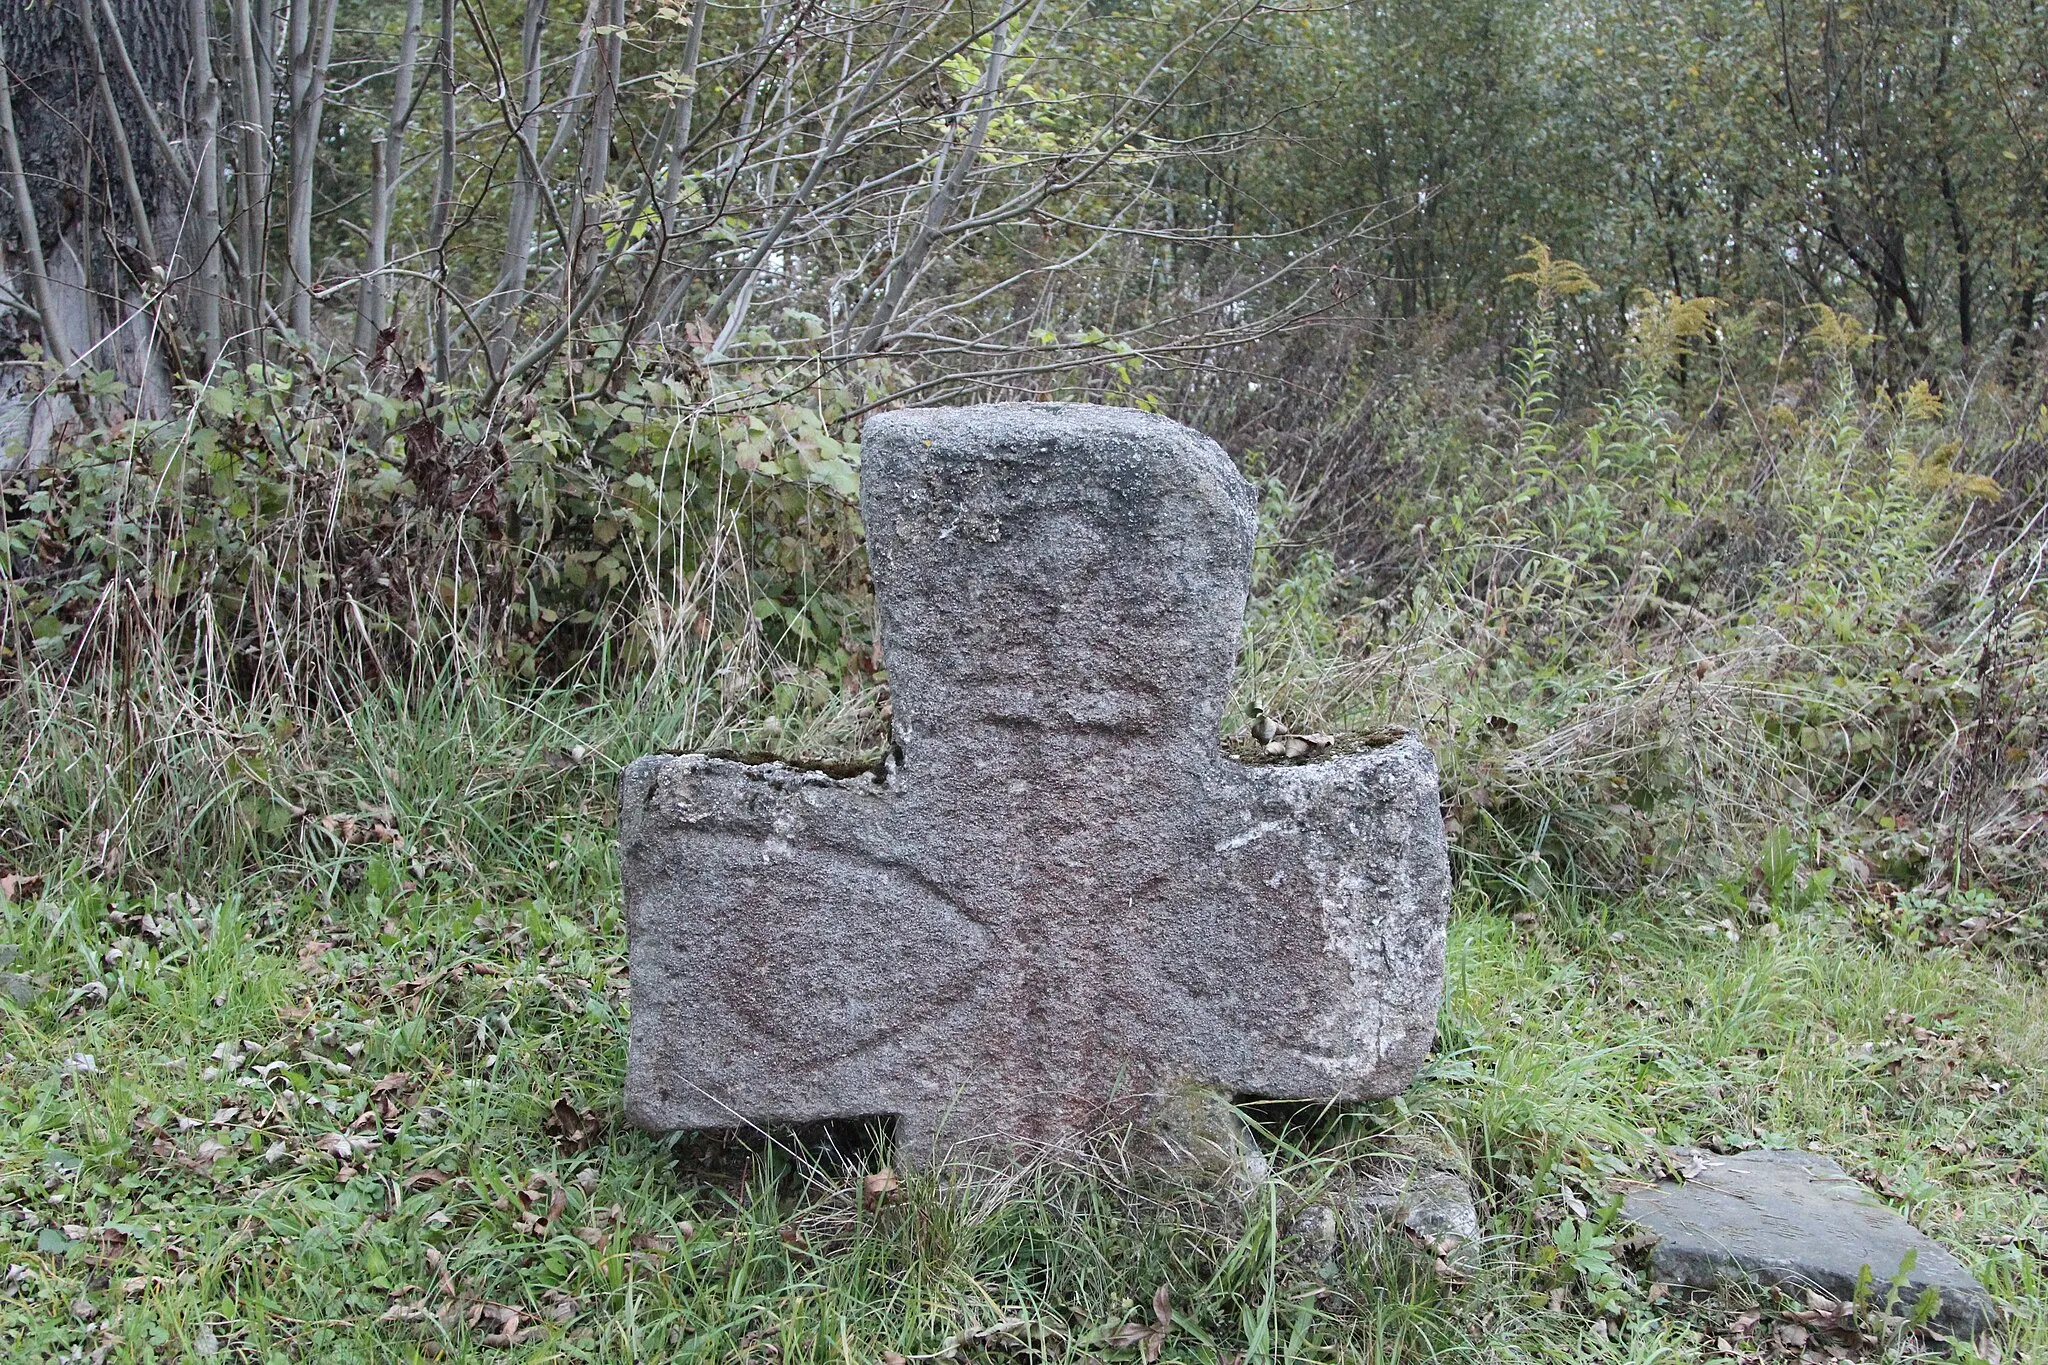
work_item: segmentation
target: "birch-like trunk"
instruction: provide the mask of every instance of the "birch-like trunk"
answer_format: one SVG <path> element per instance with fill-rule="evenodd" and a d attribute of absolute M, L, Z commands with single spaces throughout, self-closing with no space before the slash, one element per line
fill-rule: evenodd
<path fill-rule="evenodd" d="M 393 76 L 393 97 L 390 116 L 382 137 L 372 144 L 372 169 L 371 210 L 362 283 L 359 288 L 358 319 L 354 342 L 358 354 L 373 354 L 377 338 L 388 326 L 391 287 L 385 273 L 389 261 L 390 239 L 396 196 L 402 171 L 404 136 L 414 108 L 416 67 L 422 26 L 423 0 L 409 0 Z"/>
<path fill-rule="evenodd" d="M 489 368 L 494 375 L 503 371 L 524 296 L 540 198 L 545 189 L 540 177 L 538 137 L 542 84 L 541 38 L 546 14 L 546 0 L 528 0 L 521 32 L 521 83 L 515 131 L 518 177 L 511 188 L 502 263 L 492 300 L 497 316 L 489 344 Z"/>
<path fill-rule="evenodd" d="M 219 152 L 220 87 L 212 63 L 211 10 L 210 0 L 189 0 L 191 82 L 196 112 L 192 138 L 194 161 L 189 181 L 195 208 L 192 223 L 180 237 L 192 245 L 179 256 L 192 262 L 193 280 L 191 288 L 193 328 L 205 370 L 210 372 L 219 360 L 223 349 L 222 304 L 225 291 L 221 220 L 223 164 Z"/>
<path fill-rule="evenodd" d="M 312 311 L 314 278 L 311 245 L 314 179 L 335 20 L 336 0 L 292 0 L 290 28 L 290 167 L 286 211 L 286 233 L 288 249 L 288 319 L 293 332 L 307 345 L 313 341 Z"/>

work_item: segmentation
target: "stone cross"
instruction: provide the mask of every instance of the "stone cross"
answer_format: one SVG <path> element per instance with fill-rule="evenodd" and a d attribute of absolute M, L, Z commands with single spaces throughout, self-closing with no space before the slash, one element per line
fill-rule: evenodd
<path fill-rule="evenodd" d="M 1442 981 L 1449 876 L 1434 760 L 1413 738 L 1297 766 L 1247 766 L 1224 758 L 1218 733 L 1248 601 L 1255 525 L 1254 494 L 1219 445 L 1159 415 L 1081 405 L 1022 404 L 902 411 L 871 419 L 864 432 L 860 491 L 892 706 L 893 750 L 876 772 L 852 778 L 698 755 L 639 759 L 622 779 L 622 855 L 632 977 L 627 1113 L 654 1131 L 893 1115 L 899 1165 L 921 1165 L 964 1146 L 1017 1155 L 1128 1116 L 1161 1089 L 1195 1082 L 1245 1096 L 1323 1100 L 1386 1097 L 1410 1081 L 1431 1044 Z"/>

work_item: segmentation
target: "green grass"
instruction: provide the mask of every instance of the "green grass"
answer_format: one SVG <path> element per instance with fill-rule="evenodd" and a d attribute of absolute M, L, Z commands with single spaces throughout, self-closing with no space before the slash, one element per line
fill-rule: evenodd
<path fill-rule="evenodd" d="M 7 1248 L 0 1331 L 17 1359 L 463 1360 L 883 1360 L 886 1352 L 975 1360 L 1136 1360 L 1155 1290 L 1169 1288 L 1163 1360 L 1706 1360 L 1766 1346 L 1780 1303 L 1733 1340 L 1746 1301 L 1676 1304 L 1634 1275 L 1610 1205 L 1616 1182 L 1651 1168 L 1655 1144 L 1813 1145 L 1832 1154 L 1975 1268 L 2010 1314 L 2005 1359 L 2048 1359 L 2048 990 L 2037 973 L 1953 949 L 1909 953 L 1866 938 L 1834 900 L 1786 906 L 1732 937 L 1673 901 L 1488 903 L 1475 881 L 1459 893 L 1439 1049 L 1422 1081 L 1396 1101 L 1278 1130 L 1277 1182 L 1245 1212 L 1076 1167 L 949 1185 L 918 1180 L 877 1210 L 859 1192 L 878 1154 L 811 1135 L 749 1145 L 659 1139 L 620 1126 L 626 990 L 623 932 L 609 842 L 611 765 L 665 720 L 585 702 L 507 712 L 475 699 L 425 715 L 365 714 L 318 781 L 331 800 L 264 844 L 228 895 L 116 891 L 75 867 L 0 904 L 5 940 L 38 993 L 26 1007 L 0 1006 L 0 1235 Z M 1444 1276 L 1426 1252 L 1385 1237 L 1348 1244 L 1335 1266 L 1305 1266 L 1283 1235 L 1291 1217 L 1352 1156 L 1405 1134 L 1437 1142 L 1469 1165 L 1485 1204 L 1487 1260 L 1471 1279 Z M 561 749 L 589 739 L 593 755 L 565 764 Z"/>

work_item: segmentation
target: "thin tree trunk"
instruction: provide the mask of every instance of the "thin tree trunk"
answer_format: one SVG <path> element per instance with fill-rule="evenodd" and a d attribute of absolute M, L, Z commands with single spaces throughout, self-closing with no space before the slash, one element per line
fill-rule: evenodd
<path fill-rule="evenodd" d="M 157 264 L 157 253 L 151 214 L 141 192 L 126 131 L 109 79 L 92 0 L 77 0 L 76 8 L 85 42 L 86 55 L 91 65 L 95 88 L 108 121 L 109 138 L 131 221 L 137 249 L 149 268 Z"/>
<path fill-rule="evenodd" d="M 53 299 L 35 211 L 24 169 L 12 100 L 13 75 L 5 49 L 4 35 L 0 35 L 0 151 L 4 151 L 29 278 L 31 296 L 38 313 L 45 350 L 60 367 L 68 370 L 77 359 L 65 337 Z"/>
<path fill-rule="evenodd" d="M 662 221 L 670 246 L 681 233 L 680 198 L 686 157 L 692 135 L 702 29 L 708 13 L 708 0 L 696 0 L 691 16 L 681 75 L 681 92 L 671 135 L 667 176 L 663 188 Z M 649 290 L 649 295 L 663 299 L 651 316 L 643 316 L 637 321 L 662 326 L 683 299 L 693 272 L 685 268 L 672 283 L 661 282 L 661 288 Z"/>
<path fill-rule="evenodd" d="M 414 81 L 422 22 L 423 0 L 409 0 L 395 71 L 392 110 L 384 138 L 372 144 L 373 178 L 370 228 L 354 346 L 359 354 L 371 354 L 378 335 L 388 324 L 389 284 L 382 275 L 388 263 L 390 231 L 403 155 L 403 139 L 414 105 Z"/>
<path fill-rule="evenodd" d="M 907 290 L 920 271 L 977 160 L 999 98 L 1008 52 L 1007 24 L 993 36 L 990 59 L 980 96 L 980 107 L 972 132 L 959 150 L 949 173 L 942 165 L 934 167 L 934 182 L 927 211 L 912 241 L 896 261 L 875 316 L 858 344 L 861 351 L 877 350 Z"/>
<path fill-rule="evenodd" d="M 259 25 L 254 6 L 268 0 L 229 0 L 240 71 L 237 87 L 238 118 L 241 126 L 242 155 L 235 176 L 239 192 L 237 227 L 240 240 L 240 304 L 243 315 L 240 331 L 250 358 L 261 358 L 265 352 L 267 267 L 273 98 L 268 76 L 267 49 L 259 49 L 259 42 L 267 41 L 267 26 Z"/>
<path fill-rule="evenodd" d="M 620 83 L 625 12 L 624 0 L 604 0 L 605 21 L 596 37 L 597 81 L 592 94 L 590 120 L 584 136 L 583 154 L 570 221 L 570 247 L 573 259 L 565 280 L 572 296 L 577 284 L 594 201 L 602 194 L 610 171 L 610 148 Z"/>
<path fill-rule="evenodd" d="M 433 358 L 437 380 L 446 384 L 451 369 L 447 295 L 447 240 L 451 225 L 455 187 L 456 119 L 454 71 L 454 0 L 441 0 L 438 62 L 441 86 L 441 137 L 439 171 L 430 232 L 434 250 L 434 289 L 430 302 Z"/>
<path fill-rule="evenodd" d="M 1961 207 L 1959 193 L 1945 154 L 1940 160 L 1940 187 L 1949 220 L 1956 259 L 1959 340 L 1966 359 L 1971 352 L 1974 342 L 1974 277 L 1971 235 Z"/>
<path fill-rule="evenodd" d="M 910 4 L 899 5 L 897 22 L 887 45 L 878 55 L 860 89 L 849 98 L 843 95 L 833 106 L 817 151 L 803 181 L 786 200 L 780 213 L 744 265 L 705 312 L 709 318 L 731 310 L 712 347 L 713 356 L 721 355 L 742 326 L 757 271 L 782 239 L 828 165 L 836 158 L 853 121 L 865 107 L 877 84 L 899 54 L 911 15 Z"/>
<path fill-rule="evenodd" d="M 671 140 L 667 177 L 664 187 L 663 216 L 669 232 L 677 231 L 677 218 L 685 156 L 691 139 L 702 32 L 707 17 L 709 0 L 696 0 L 691 14 L 679 80 L 680 91 L 676 122 Z"/>
<path fill-rule="evenodd" d="M 541 163 L 544 172 L 550 169 L 568 142 L 578 122 L 594 46 L 599 12 L 605 0 L 589 0 L 579 31 L 578 48 L 570 82 L 554 132 Z"/>
<path fill-rule="evenodd" d="M 212 63 L 210 24 L 210 0 L 190 0 L 191 48 L 191 80 L 195 91 L 197 156 L 192 175 L 197 217 L 192 233 L 199 246 L 192 287 L 196 328 L 204 366 L 210 371 L 219 359 L 223 342 L 221 301 L 224 291 L 221 251 L 221 186 L 222 166 L 218 143 L 220 88 Z"/>
<path fill-rule="evenodd" d="M 181 193 L 190 193 L 193 187 L 192 180 L 156 114 L 151 97 L 134 65 L 121 29 L 121 18 L 114 8 L 113 0 L 100 0 L 100 14 L 106 21 L 106 34 L 135 102 L 147 125 L 165 167 L 169 170 Z"/>
<path fill-rule="evenodd" d="M 336 0 L 293 0 L 290 27 L 291 166 L 287 192 L 288 293 L 290 326 L 304 344 L 312 343 L 313 267 L 311 245 L 315 169 L 337 5 Z"/>
<path fill-rule="evenodd" d="M 489 366 L 494 375 L 503 368 L 524 297 L 539 198 L 544 189 L 539 179 L 537 136 L 542 89 L 541 39 L 547 7 L 546 0 L 528 0 L 521 32 L 522 79 L 516 136 L 519 146 L 520 170 L 511 191 L 502 264 L 495 292 L 498 317 L 488 347 Z"/>

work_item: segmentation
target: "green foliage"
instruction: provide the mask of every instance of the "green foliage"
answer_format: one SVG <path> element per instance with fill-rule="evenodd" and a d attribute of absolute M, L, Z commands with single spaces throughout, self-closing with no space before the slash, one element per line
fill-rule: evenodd
<path fill-rule="evenodd" d="M 1297 728 L 1342 730 L 1394 721 L 1422 731 L 1444 760 L 1449 821 L 1467 874 L 1506 904 L 1546 904 L 1564 887 L 1612 898 L 1647 888 L 1694 904 L 1702 929 L 1749 928 L 1845 892 L 1889 904 L 1902 886 L 1984 887 L 2014 906 L 2038 905 L 2048 886 L 2026 845 L 2045 815 L 2036 740 L 2048 690 L 2035 643 L 2044 624 L 2038 584 L 1984 591 L 2015 555 L 1999 537 L 1971 537 L 2008 492 L 1980 471 L 2034 447 L 2038 425 L 2023 405 L 1978 392 L 1965 422 L 1924 383 L 1865 398 L 1851 366 L 1868 339 L 1843 313 L 1798 314 L 1639 294 L 1621 384 L 1580 410 L 1558 413 L 1558 336 L 1570 328 L 1585 271 L 1537 245 L 1525 256 L 1535 307 L 1503 389 L 1477 397 L 1428 372 L 1383 402 L 1382 442 L 1408 453 L 1407 499 L 1386 509 L 1387 524 L 1412 527 L 1404 551 L 1372 572 L 1342 573 L 1312 550 L 1270 568 L 1247 656 L 1247 694 Z M 1684 413 L 1683 367 L 1710 370 L 1721 397 L 1707 413 Z M 2027 933 L 1998 930 L 1974 941 L 2038 959 Z M 1316 524 L 1314 503 L 1276 511 Z"/>
<path fill-rule="evenodd" d="M 263 673 L 300 697 L 470 656 L 516 676 L 561 675 L 597 654 L 629 671 L 743 636 L 759 654 L 844 674 L 868 653 L 854 498 L 859 445 L 846 415 L 887 381 L 811 386 L 789 401 L 750 402 L 751 388 L 629 373 L 601 397 L 573 401 L 552 384 L 508 422 L 478 423 L 432 393 L 418 374 L 353 384 L 342 373 L 249 366 L 189 390 L 183 417 L 95 431 L 10 495 L 0 541 L 7 627 L 0 655 L 19 668 L 98 660 L 118 669 L 137 632 L 156 650 L 213 662 L 245 693 Z"/>

